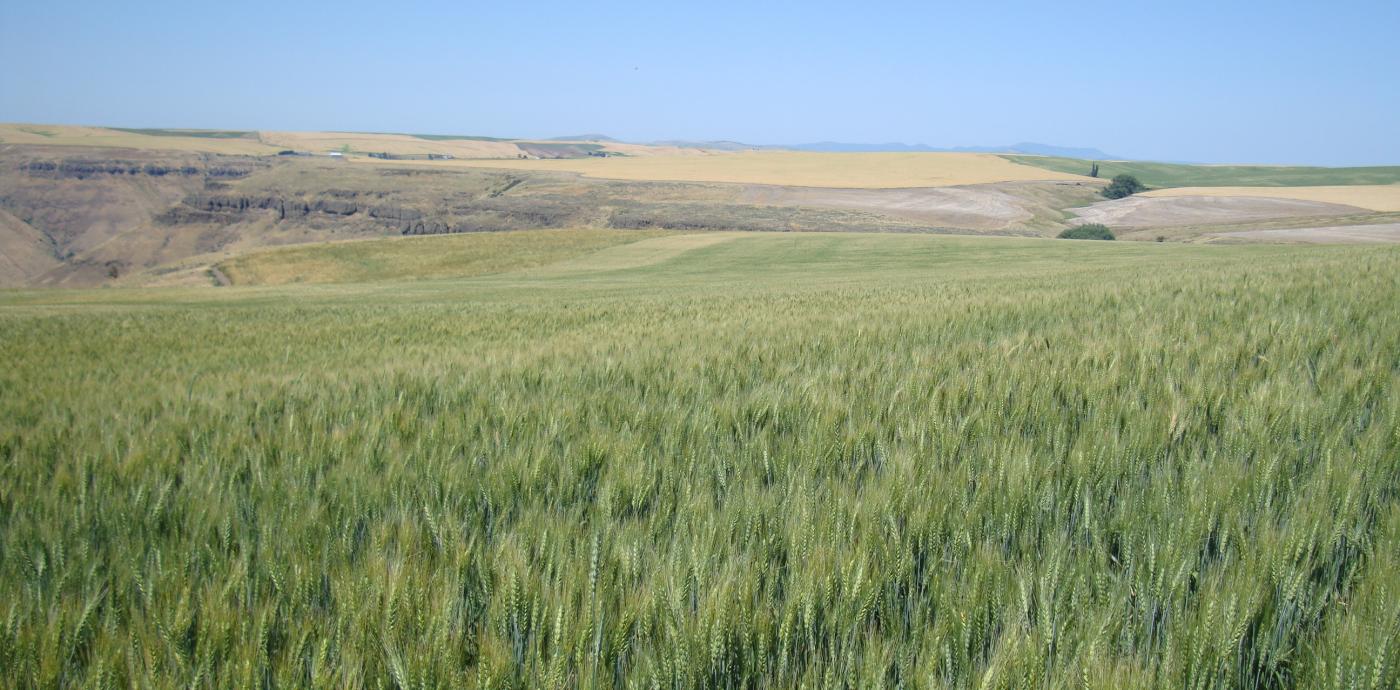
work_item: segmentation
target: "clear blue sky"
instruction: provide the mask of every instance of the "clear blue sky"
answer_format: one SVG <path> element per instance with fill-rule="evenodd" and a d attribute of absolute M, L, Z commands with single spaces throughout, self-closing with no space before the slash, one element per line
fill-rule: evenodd
<path fill-rule="evenodd" d="M 1400 164 L 1400 0 L 1239 2 L 1217 1 L 814 3 L 521 2 L 326 3 L 76 2 L 67 0 L 2 0 L 0 9 L 0 121 L 214 128 L 390 131 L 536 137 L 598 132 L 628 139 L 732 139 L 751 143 L 904 142 L 940 146 L 1005 144 L 1026 141 L 1099 148 L 1125 156 L 1173 160 L 1339 164 Z"/>

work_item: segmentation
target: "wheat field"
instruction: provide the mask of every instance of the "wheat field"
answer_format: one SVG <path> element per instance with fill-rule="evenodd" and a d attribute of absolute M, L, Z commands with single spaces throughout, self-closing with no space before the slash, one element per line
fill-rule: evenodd
<path fill-rule="evenodd" d="M 259 132 L 261 138 L 271 145 L 286 149 L 315 153 L 347 150 L 353 153 L 387 153 L 404 155 L 423 154 L 446 154 L 467 158 L 516 158 L 520 153 L 520 148 L 510 141 L 475 139 L 456 139 L 428 140 L 405 134 L 337 132 L 279 132 Z"/>
<path fill-rule="evenodd" d="M 663 236 L 609 247 L 556 264 L 469 278 L 253 288 L 0 292 L 0 666 L 10 687 L 661 688 L 1396 688 L 1400 670 L 1400 249 L 1182 245 L 886 235 Z"/>
<path fill-rule="evenodd" d="M 572 172 L 591 177 L 627 180 L 710 182 L 863 189 L 931 187 L 1034 180 L 1063 180 L 1102 184 L 1093 178 L 1018 164 L 996 155 L 965 153 L 832 153 L 781 151 L 745 151 L 694 155 L 592 158 L 557 160 L 475 161 L 447 161 L 438 165 L 460 165 L 521 170 Z"/>

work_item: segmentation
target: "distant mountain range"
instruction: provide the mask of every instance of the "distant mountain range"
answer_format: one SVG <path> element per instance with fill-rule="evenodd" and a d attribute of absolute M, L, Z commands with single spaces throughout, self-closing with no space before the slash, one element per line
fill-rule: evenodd
<path fill-rule="evenodd" d="M 943 152 L 998 153 L 1038 155 L 1097 160 L 1121 160 L 1122 158 L 1092 147 L 1066 147 L 1030 142 L 999 146 L 936 147 L 921 144 L 908 144 L 897 142 L 876 144 L 834 142 L 829 141 L 790 145 L 758 145 L 726 140 L 708 141 L 674 140 L 640 142 L 648 145 L 735 151 L 744 150 L 790 150 L 820 152 Z M 580 141 L 621 142 L 622 140 L 600 134 L 587 134 L 574 136 L 556 137 L 550 141 Z"/>

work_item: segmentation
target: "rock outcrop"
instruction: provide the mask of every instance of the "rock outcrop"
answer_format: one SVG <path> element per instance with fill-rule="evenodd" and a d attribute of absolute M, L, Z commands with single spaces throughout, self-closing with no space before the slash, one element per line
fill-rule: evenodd
<path fill-rule="evenodd" d="M 35 160 L 21 164 L 21 170 L 31 176 L 62 179 L 86 179 L 103 176 L 144 176 L 155 177 L 176 176 L 193 177 L 200 176 L 219 179 L 236 179 L 246 177 L 260 167 L 253 164 L 220 165 L 174 164 L 118 160 L 64 159 L 59 161 Z"/>

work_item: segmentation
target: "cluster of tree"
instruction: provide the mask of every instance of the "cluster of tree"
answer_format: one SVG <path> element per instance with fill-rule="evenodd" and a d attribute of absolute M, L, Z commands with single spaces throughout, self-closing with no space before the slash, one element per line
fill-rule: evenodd
<path fill-rule="evenodd" d="M 1109 240 L 1116 240 L 1115 236 L 1107 226 L 1095 223 L 1076 226 L 1063 231 L 1057 236 L 1061 239 Z"/>
<path fill-rule="evenodd" d="M 1109 185 L 1102 191 L 1102 195 L 1109 199 L 1118 199 L 1126 197 L 1142 191 L 1146 191 L 1147 187 L 1138 181 L 1134 176 L 1127 174 L 1119 174 L 1113 178 Z"/>

